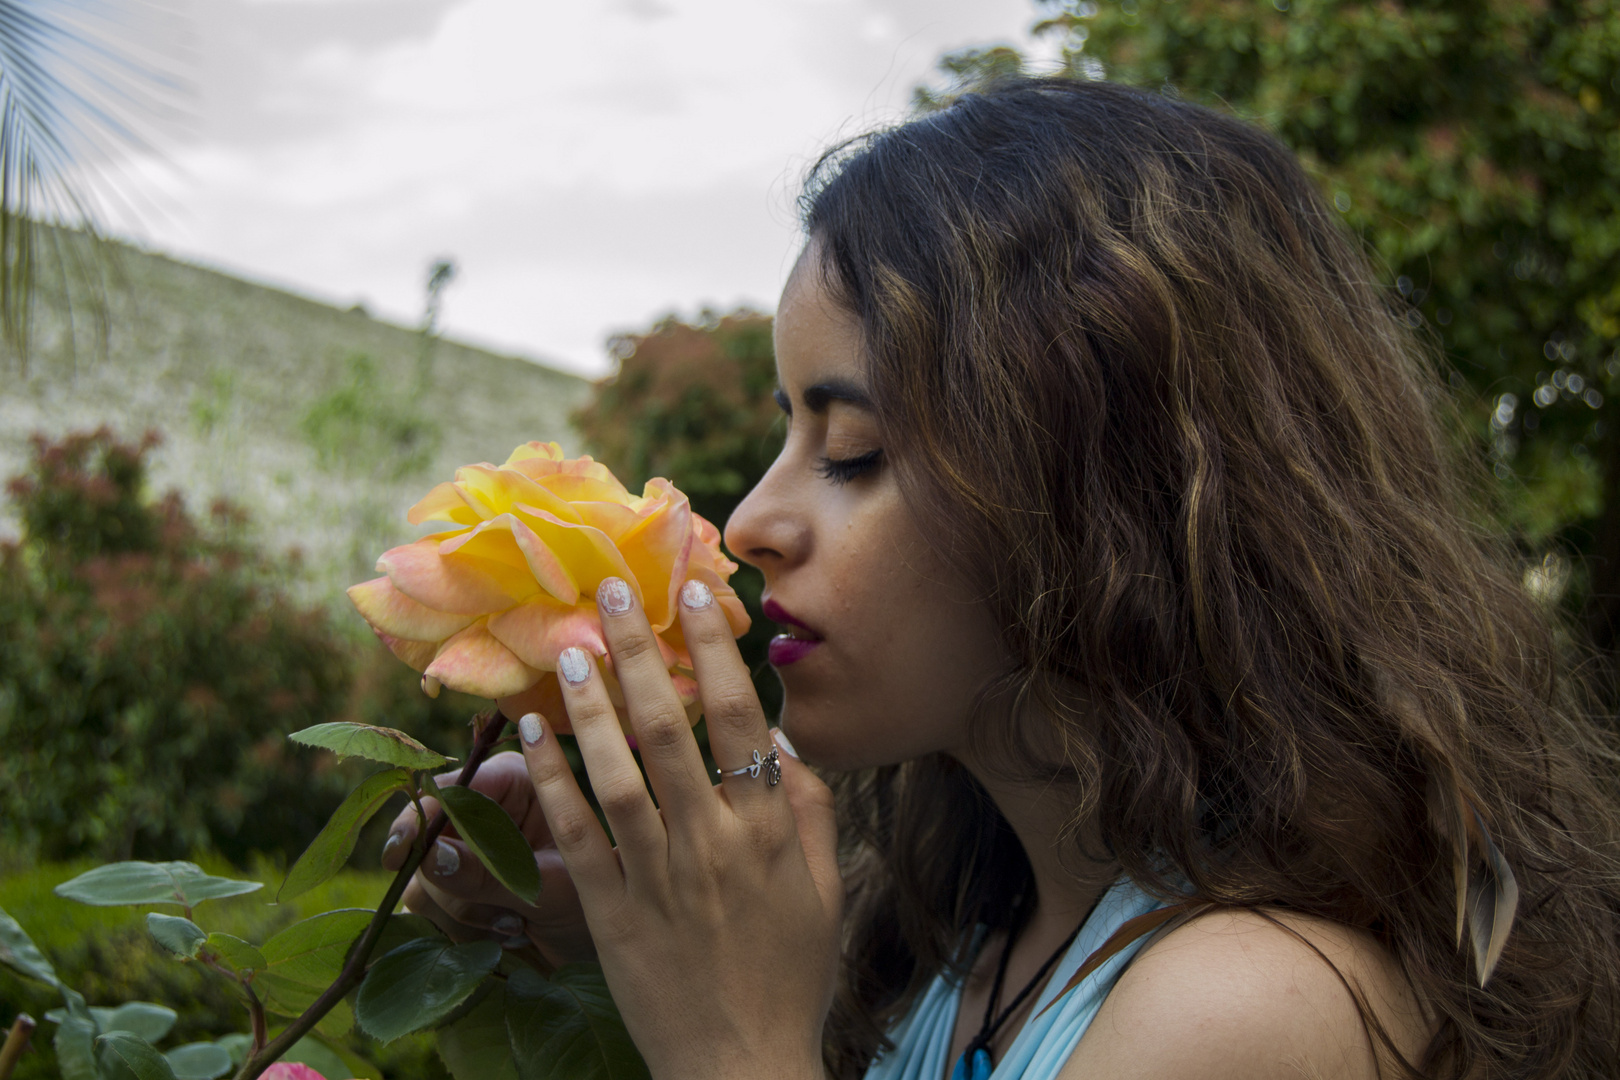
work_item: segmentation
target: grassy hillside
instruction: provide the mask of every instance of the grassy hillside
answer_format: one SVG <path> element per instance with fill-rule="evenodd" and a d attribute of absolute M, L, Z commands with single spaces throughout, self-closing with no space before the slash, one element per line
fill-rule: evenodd
<path fill-rule="evenodd" d="M 589 383 L 525 360 L 495 354 L 371 319 L 362 309 L 347 311 L 127 246 L 114 246 L 104 272 L 107 319 L 100 325 L 80 275 L 50 273 L 37 301 L 35 342 L 26 359 L 8 354 L 0 365 L 0 479 L 26 466 L 29 435 L 110 426 L 129 439 L 156 428 L 166 439 L 154 456 L 154 493 L 177 487 L 199 513 L 220 495 L 245 507 L 270 547 L 301 549 L 307 564 L 306 587 L 327 598 L 369 573 L 377 553 L 417 533 L 403 518 L 407 506 L 461 463 L 502 460 L 519 441 L 556 439 L 571 453 L 579 448 L 566 416 L 588 396 Z M 65 265 L 73 266 L 83 239 L 60 233 Z M 15 519 L 0 515 L 0 535 L 15 535 Z"/>

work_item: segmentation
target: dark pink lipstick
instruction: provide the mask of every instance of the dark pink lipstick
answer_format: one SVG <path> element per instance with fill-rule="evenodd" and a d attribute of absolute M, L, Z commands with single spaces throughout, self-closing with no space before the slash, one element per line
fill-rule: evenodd
<path fill-rule="evenodd" d="M 793 628 L 797 631 L 777 635 L 768 644 L 768 660 L 774 666 L 779 668 L 798 661 L 807 655 L 823 642 L 821 637 L 812 629 L 789 613 L 773 599 L 765 599 L 763 606 L 765 616 L 776 623 Z"/>

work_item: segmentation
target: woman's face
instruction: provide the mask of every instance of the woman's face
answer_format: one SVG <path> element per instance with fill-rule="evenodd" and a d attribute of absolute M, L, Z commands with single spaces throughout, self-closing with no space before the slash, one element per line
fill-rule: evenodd
<path fill-rule="evenodd" d="M 969 709 L 978 690 L 1006 664 L 988 609 L 933 552 L 904 501 L 870 406 L 861 360 L 861 335 L 856 318 L 829 299 L 813 245 L 800 258 L 783 292 L 774 326 L 779 401 L 789 418 L 786 444 L 767 474 L 730 517 L 724 538 L 733 555 L 760 568 L 766 580 L 766 615 L 782 625 L 770 655 L 786 690 L 782 727 L 804 759 L 847 769 L 894 763 L 935 751 L 955 752 L 964 742 Z"/>

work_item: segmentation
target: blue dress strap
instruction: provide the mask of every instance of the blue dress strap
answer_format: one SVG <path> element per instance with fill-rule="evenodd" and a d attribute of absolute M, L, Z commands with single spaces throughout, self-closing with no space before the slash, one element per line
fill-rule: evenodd
<path fill-rule="evenodd" d="M 1046 983 L 1021 1031 L 991 1074 L 992 1080 L 1052 1080 L 1062 1069 L 1123 970 L 1148 938 L 1139 938 L 1100 965 L 1055 1005 L 1051 1004 L 1081 965 L 1127 921 L 1164 906 L 1164 902 L 1146 894 L 1127 878 L 1122 878 L 1105 893 Z M 904 1019 L 889 1033 L 896 1046 L 876 1059 L 865 1074 L 866 1080 L 944 1080 L 954 1031 L 962 989 L 960 981 L 943 974 L 935 978 Z"/>

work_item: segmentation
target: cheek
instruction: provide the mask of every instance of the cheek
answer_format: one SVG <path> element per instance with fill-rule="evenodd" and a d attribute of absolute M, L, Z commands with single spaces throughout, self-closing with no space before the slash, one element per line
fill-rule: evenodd
<path fill-rule="evenodd" d="M 934 752 L 951 752 L 962 746 L 975 696 L 1004 666 L 1003 652 L 985 605 L 971 601 L 969 588 L 940 563 L 913 528 L 897 528 L 891 519 L 883 530 L 853 528 L 825 566 L 837 640 L 829 632 L 829 664 L 815 672 L 784 670 L 783 681 L 787 691 L 783 723 L 798 748 L 820 763 L 849 768 L 895 763 Z"/>

